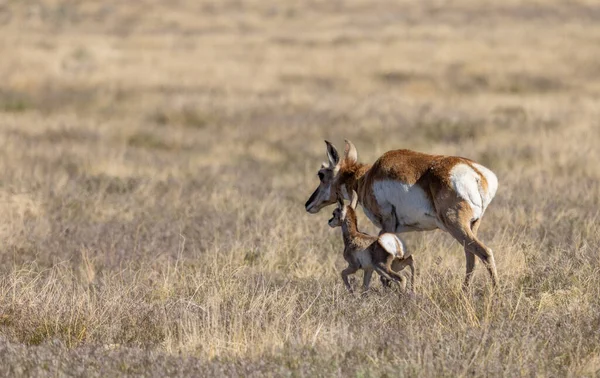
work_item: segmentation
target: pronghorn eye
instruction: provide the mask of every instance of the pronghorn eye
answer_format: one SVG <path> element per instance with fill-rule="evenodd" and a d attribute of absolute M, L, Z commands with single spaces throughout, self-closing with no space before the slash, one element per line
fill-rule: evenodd
<path fill-rule="evenodd" d="M 318 176 L 321 182 L 322 181 L 324 180 L 324 174 L 323 172 L 319 172 L 318 175 Z"/>

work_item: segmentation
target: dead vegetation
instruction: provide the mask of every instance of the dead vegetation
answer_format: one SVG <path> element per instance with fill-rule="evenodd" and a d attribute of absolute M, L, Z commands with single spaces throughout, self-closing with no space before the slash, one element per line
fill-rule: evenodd
<path fill-rule="evenodd" d="M 192 2 L 47 1 L 8 2 L 0 6 L 0 323 L 0 375 L 59 376 L 169 375 L 428 376 L 594 376 L 600 373 L 600 233 L 598 226 L 600 203 L 600 79 L 600 8 L 593 2 L 542 1 L 534 5 L 518 0 L 497 4 L 467 0 L 448 3 L 368 1 L 289 3 L 257 1 Z M 339 234 L 327 228 L 328 211 L 309 216 L 302 207 L 317 182 L 314 173 L 324 158 L 325 137 L 340 145 L 345 137 L 356 143 L 361 161 L 372 161 L 388 149 L 403 148 L 470 157 L 495 170 L 500 188 L 481 225 L 480 237 L 494 250 L 500 279 L 499 295 L 490 297 L 484 269 L 478 264 L 471 294 L 461 295 L 464 259 L 461 247 L 440 231 L 404 237 L 418 261 L 417 298 L 404 301 L 375 284 L 366 298 L 349 298 L 337 274 L 344 265 Z M 361 213 L 358 224 L 375 234 Z"/>

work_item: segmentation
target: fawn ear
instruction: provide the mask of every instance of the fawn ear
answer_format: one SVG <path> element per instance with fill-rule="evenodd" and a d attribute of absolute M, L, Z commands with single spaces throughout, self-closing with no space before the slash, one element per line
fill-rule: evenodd
<path fill-rule="evenodd" d="M 326 145 L 327 149 L 327 154 L 329 161 L 329 167 L 334 167 L 338 165 L 340 158 L 339 160 L 339 155 L 335 147 L 329 141 L 325 140 Z"/>
<path fill-rule="evenodd" d="M 350 205 L 352 209 L 356 209 L 358 202 L 358 195 L 356 191 L 354 190 L 352 191 L 351 200 L 351 205 Z"/>

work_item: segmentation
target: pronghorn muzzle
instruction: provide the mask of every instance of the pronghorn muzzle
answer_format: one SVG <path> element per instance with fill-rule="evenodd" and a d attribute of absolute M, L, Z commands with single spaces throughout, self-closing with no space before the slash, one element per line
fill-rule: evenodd
<path fill-rule="evenodd" d="M 316 200 L 319 194 L 319 189 L 321 188 L 317 188 L 306 202 L 305 207 L 306 211 L 310 213 L 316 213 L 321 209 L 316 206 Z"/>
<path fill-rule="evenodd" d="M 306 211 L 312 214 L 316 214 L 324 207 L 332 204 L 336 202 L 337 197 L 335 195 L 331 195 L 332 191 L 331 190 L 320 185 L 313 193 L 308 200 L 305 205 Z"/>

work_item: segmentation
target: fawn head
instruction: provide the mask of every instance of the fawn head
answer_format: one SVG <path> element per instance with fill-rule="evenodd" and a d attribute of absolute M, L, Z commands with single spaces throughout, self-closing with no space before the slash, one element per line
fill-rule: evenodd
<path fill-rule="evenodd" d="M 351 202 L 347 207 L 344 203 L 343 196 L 338 195 L 337 205 L 338 204 L 337 208 L 332 212 L 332 218 L 328 222 L 329 226 L 333 228 L 341 226 L 346 219 L 349 212 L 353 213 L 356 208 L 358 201 L 358 197 L 357 193 L 353 189 L 351 197 Z"/>

